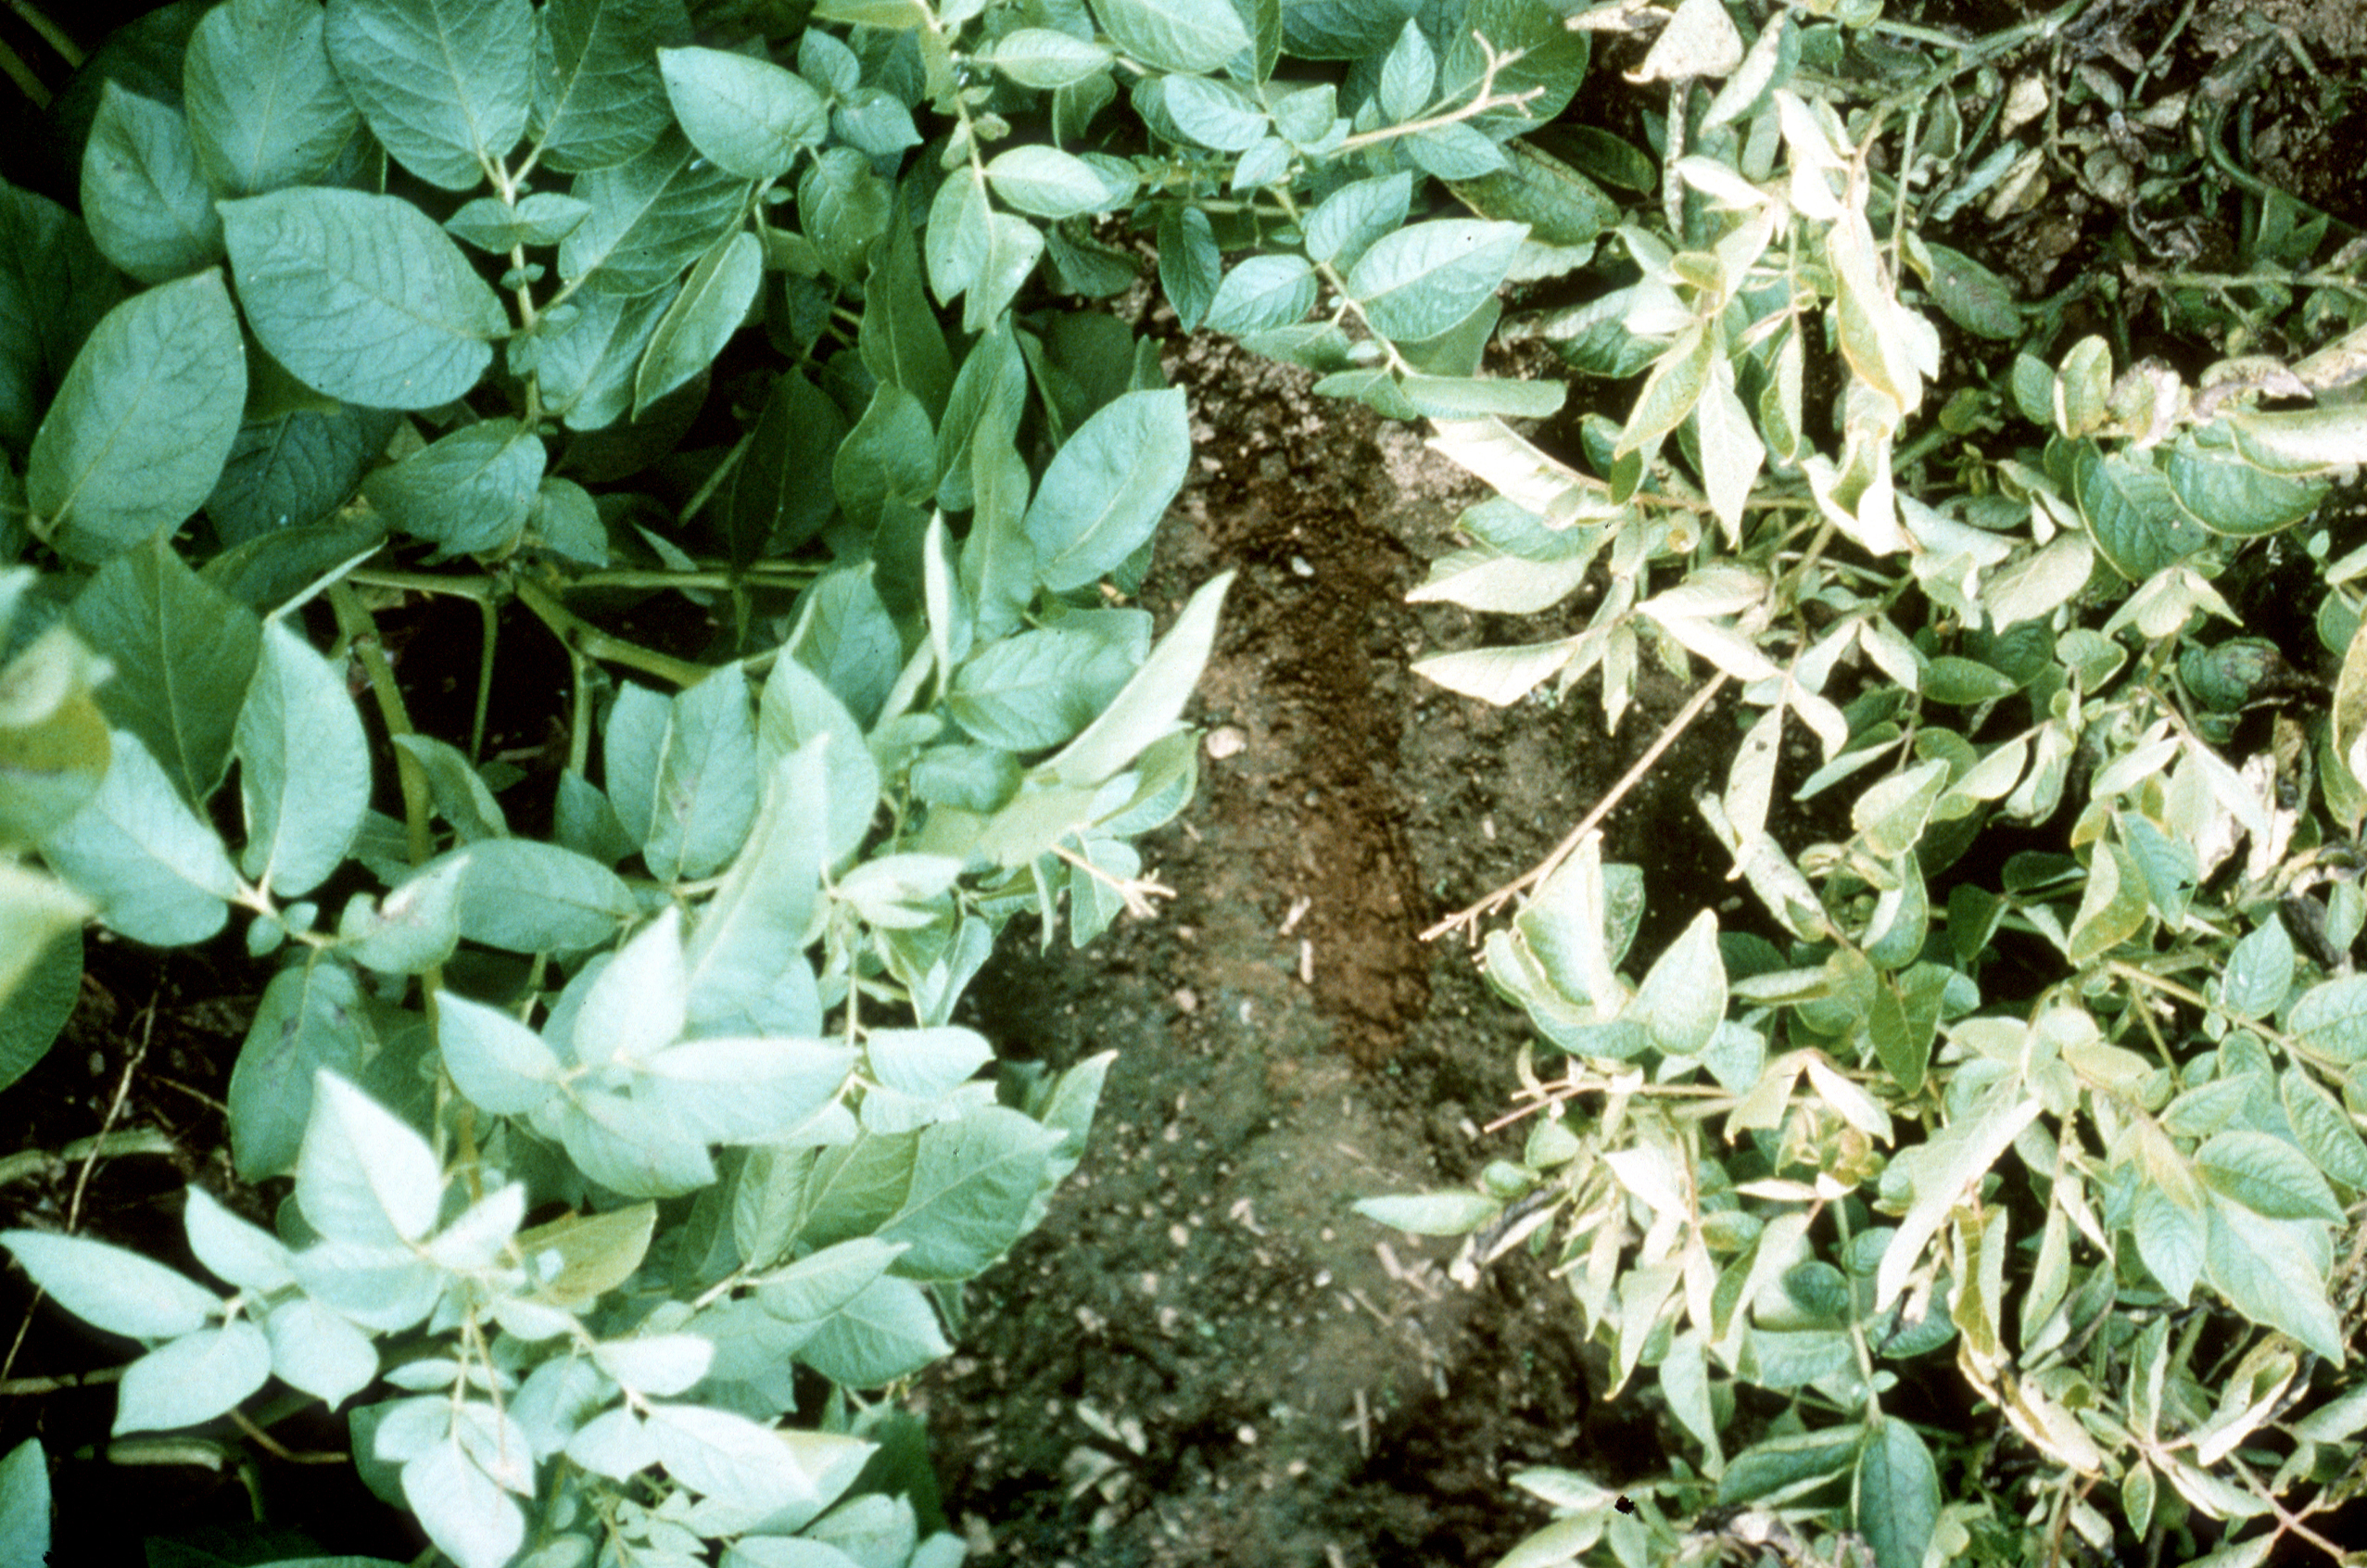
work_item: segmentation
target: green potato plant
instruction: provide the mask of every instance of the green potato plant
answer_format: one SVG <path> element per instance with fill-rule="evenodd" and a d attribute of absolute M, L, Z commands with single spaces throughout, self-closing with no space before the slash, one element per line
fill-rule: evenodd
<path fill-rule="evenodd" d="M 1213 639 L 1226 577 L 1192 595 L 1163 637 L 1128 596 L 1189 455 L 1183 398 L 1116 322 L 1017 298 L 1044 234 L 1008 214 L 994 233 L 1029 259 L 970 286 L 960 332 L 930 299 L 921 244 L 936 164 L 913 158 L 915 108 L 955 92 L 943 29 L 922 11 L 823 13 L 807 28 L 649 3 L 228 0 L 171 40 L 160 97 L 107 80 L 80 149 L 80 215 L 29 189 L 0 185 L 5 246 L 6 672 L 0 675 L 10 1078 L 48 1047 L 77 989 L 82 920 L 158 948 L 209 942 L 239 921 L 249 955 L 275 965 L 229 1084 L 231 1155 L 245 1183 L 294 1182 L 269 1229 L 190 1187 L 184 1226 L 209 1283 L 97 1239 L 19 1229 L 4 1245 L 53 1302 L 140 1347 L 120 1382 L 117 1435 L 271 1423 L 313 1398 L 348 1412 L 361 1474 L 460 1568 L 622 1562 L 943 1564 L 964 1549 L 911 1495 L 919 1434 L 883 1397 L 948 1349 L 961 1286 L 1034 1225 L 1082 1152 L 1108 1056 L 1052 1075 L 1004 1072 L 954 1009 L 1011 916 L 1029 910 L 1081 943 L 1162 891 L 1130 844 L 1190 798 L 1197 752 L 1180 715 Z M 486 630 L 473 724 L 424 732 L 384 626 L 420 595 L 472 601 Z M 561 643 L 571 678 L 552 699 L 561 764 L 534 776 L 485 752 L 486 711 L 515 612 Z M 46 1471 L 34 1448 L 8 1461 L 0 1536 L 47 1538 Z M 705 612 L 702 644 L 669 652 L 611 629 L 657 594 Z"/>

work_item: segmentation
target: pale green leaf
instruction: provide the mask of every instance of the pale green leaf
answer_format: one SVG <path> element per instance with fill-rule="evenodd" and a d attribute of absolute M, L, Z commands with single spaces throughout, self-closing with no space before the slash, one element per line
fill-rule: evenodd
<path fill-rule="evenodd" d="M 0 1245 L 6 1245 L 30 1277 L 59 1308 L 107 1332 L 148 1341 L 196 1333 L 222 1309 L 222 1300 L 184 1275 L 122 1247 L 84 1238 L 23 1230 L 0 1232 Z"/>
<path fill-rule="evenodd" d="M 678 122 L 698 152 L 725 171 L 750 181 L 776 179 L 789 171 L 800 151 L 818 145 L 829 129 L 829 107 L 819 93 L 799 76 L 769 61 L 721 50 L 691 47 L 657 51 L 665 89 Z"/>
<path fill-rule="evenodd" d="M 199 942 L 220 930 L 228 919 L 226 902 L 238 892 L 238 879 L 222 844 L 210 826 L 196 815 L 136 736 L 117 730 L 108 774 L 96 793 L 73 819 L 41 843 L 43 856 L 66 882 L 96 904 L 100 918 L 126 937 L 158 946 Z"/>
<path fill-rule="evenodd" d="M 285 186 L 319 183 L 328 175 L 360 128 L 360 113 L 330 64 L 324 43 L 324 13 L 310 0 L 231 0 L 207 12 L 191 37 L 184 66 L 184 97 L 197 161 L 218 195 L 234 197 L 259 195 Z"/>
<path fill-rule="evenodd" d="M 196 271 L 222 256 L 221 222 L 199 169 L 188 127 L 177 108 L 126 92 L 109 80 L 102 89 L 100 107 L 83 150 L 81 175 L 82 209 L 95 243 L 119 268 L 143 282 L 152 284 Z"/>
<path fill-rule="evenodd" d="M 346 401 L 374 408 L 422 409 L 450 401 L 471 389 L 492 360 L 491 339 L 510 327 L 499 300 L 451 238 L 420 209 L 402 199 L 340 189 L 294 188 L 221 205 L 228 247 L 249 327 L 276 360 L 309 386 Z"/>
<path fill-rule="evenodd" d="M 103 560 L 143 537 L 185 520 L 213 489 L 237 429 L 247 380 L 236 322 L 221 272 L 212 270 L 146 291 L 108 312 L 82 345 L 33 438 L 25 474 L 25 499 L 33 512 L 59 530 L 55 541 L 64 551 L 84 560 Z"/>
<path fill-rule="evenodd" d="M 535 18 L 527 0 L 330 0 L 324 37 L 329 59 L 378 140 L 398 162 L 426 182 L 447 190 L 465 191 L 483 182 L 487 167 L 506 158 L 525 132 L 532 86 Z"/>

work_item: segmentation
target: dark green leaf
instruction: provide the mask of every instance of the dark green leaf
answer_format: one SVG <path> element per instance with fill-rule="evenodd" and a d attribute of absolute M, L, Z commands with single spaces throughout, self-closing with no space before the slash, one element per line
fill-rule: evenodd
<path fill-rule="evenodd" d="M 505 158 L 525 132 L 532 86 L 535 18 L 527 0 L 330 0 L 324 38 L 330 60 L 381 145 L 411 172 L 444 190 L 465 191 L 485 181 L 487 166 Z"/>
<path fill-rule="evenodd" d="M 437 543 L 450 554 L 496 551 L 512 542 L 524 528 L 543 474 L 547 454 L 541 441 L 507 418 L 470 424 L 370 476 L 363 483 L 362 493 L 392 527 Z"/>
<path fill-rule="evenodd" d="M 1837 1476 L 1850 1469 L 1860 1449 L 1863 1428 L 1853 1424 L 1770 1439 L 1732 1459 L 1719 1482 L 1716 1498 L 1721 1505 L 1742 1503 L 1818 1478 Z"/>
<path fill-rule="evenodd" d="M 931 422 L 943 421 L 955 374 L 943 334 L 923 293 L 919 255 L 909 228 L 899 223 L 872 249 L 858 340 L 861 360 L 879 381 L 899 386 L 918 398 Z"/>
<path fill-rule="evenodd" d="M 26 478 L 26 498 L 34 513 L 58 526 L 58 548 L 86 560 L 100 560 L 189 516 L 213 488 L 235 433 L 246 385 L 244 354 L 221 272 L 212 271 L 146 291 L 109 312 L 84 344 L 33 440 Z"/>
<path fill-rule="evenodd" d="M 762 246 L 753 234 L 741 230 L 703 258 L 657 324 L 636 375 L 633 417 L 639 420 L 656 401 L 705 370 L 746 318 L 763 275 Z"/>
<path fill-rule="evenodd" d="M 1867 1433 L 1856 1464 L 1853 1487 L 1853 1511 L 1858 1531 L 1872 1549 L 1877 1568 L 1920 1568 L 1935 1529 L 1943 1498 L 1935 1465 L 1918 1432 L 1897 1417 L 1885 1417 Z"/>
<path fill-rule="evenodd" d="M 323 182 L 360 128 L 360 113 L 331 67 L 324 42 L 324 14 L 313 0 L 233 0 L 208 12 L 191 38 L 184 62 L 184 102 L 198 164 L 219 196 L 257 196 L 284 186 Z"/>
<path fill-rule="evenodd" d="M 346 401 L 376 408 L 422 409 L 455 399 L 474 386 L 492 359 L 491 340 L 510 326 L 494 292 L 475 272 L 457 245 L 416 207 L 397 198 L 336 189 L 297 188 L 222 204 L 226 237 L 249 326 L 272 356 L 308 386 Z"/>
<path fill-rule="evenodd" d="M 794 369 L 775 381 L 729 487 L 727 515 L 734 559 L 744 563 L 769 554 L 787 554 L 818 533 L 835 507 L 835 494 L 828 476 L 848 425 L 835 403 Z"/>
<path fill-rule="evenodd" d="M 2141 582 L 2163 568 L 2185 561 L 2208 544 L 2210 536 L 2196 525 L 2176 503 L 2169 480 L 2142 456 L 2120 452 L 2107 454 L 2090 442 L 2079 446 L 2074 473 L 2077 499 L 2097 547 L 2116 571 L 2133 582 Z"/>
<path fill-rule="evenodd" d="M 2324 486 L 2269 473 L 2242 460 L 2230 447 L 2208 445 L 2201 433 L 2188 433 L 2170 447 L 2167 470 L 2170 486 L 2179 501 L 2204 525 L 2215 532 L 2234 537 L 2256 537 L 2279 531 L 2309 517 L 2324 495 Z"/>
<path fill-rule="evenodd" d="M 289 528 L 307 527 L 321 521 L 352 497 L 371 462 L 384 450 L 400 418 L 393 411 L 345 407 L 331 414 L 298 411 L 239 429 L 219 481 L 204 506 L 222 544 L 234 546 Z"/>
<path fill-rule="evenodd" d="M 746 182 L 702 158 L 686 138 L 671 132 L 626 162 L 583 172 L 575 181 L 572 194 L 593 209 L 590 215 L 560 244 L 560 276 L 590 291 L 633 296 L 662 289 L 717 242 L 740 219 L 748 188 Z"/>
<path fill-rule="evenodd" d="M 328 1069 L 356 1078 L 376 1043 L 355 976 L 344 964 L 315 958 L 279 972 L 267 987 L 234 1066 L 227 1093 L 232 1145 L 237 1172 L 243 1181 L 257 1182 L 293 1171 L 311 1110 L 316 1069 Z"/>
<path fill-rule="evenodd" d="M 2011 286 L 2005 279 L 1962 253 L 1928 240 L 1925 245 L 1933 265 L 1930 286 L 1933 300 L 1951 320 L 1977 335 L 2007 341 L 2020 335 L 2022 322 Z"/>
<path fill-rule="evenodd" d="M 1416 0 L 1297 0 L 1281 7 L 1281 39 L 1292 55 L 1313 59 L 1353 60 L 1388 48 L 1404 22 L 1421 9 Z"/>
<path fill-rule="evenodd" d="M 544 149 L 543 162 L 558 171 L 576 172 L 615 166 L 646 152 L 670 125 L 667 100 L 653 45 L 669 45 L 689 38 L 692 26 L 681 0 L 546 0 L 536 39 L 536 67 L 530 124 Z"/>
<path fill-rule="evenodd" d="M 839 446 L 829 474 L 840 504 L 857 521 L 876 527 L 885 506 L 894 500 L 918 502 L 930 496 L 934 487 L 935 435 L 925 409 L 914 395 L 892 382 L 879 385 L 865 412 Z"/>
<path fill-rule="evenodd" d="M 205 802 L 223 776 L 259 651 L 260 626 L 254 613 L 192 573 L 160 535 L 103 567 L 78 596 L 70 613 L 76 629 L 92 648 L 111 661 L 116 674 L 98 690 L 99 704 L 112 723 L 137 735 L 185 801 Z"/>
<path fill-rule="evenodd" d="M 1010 446 L 1018 434 L 1027 394 L 1027 369 L 1006 317 L 975 341 L 955 381 L 937 434 L 939 480 L 936 497 L 938 505 L 951 511 L 968 510 L 974 505 L 973 453 L 981 444 L 990 448 Z"/>
<path fill-rule="evenodd" d="M 122 292 L 119 278 L 96 249 L 82 221 L 45 198 L 0 182 L 0 440 L 20 454 L 30 445 L 39 422 L 82 344 Z"/>
<path fill-rule="evenodd" d="M 123 91 L 108 82 L 82 157 L 81 192 L 83 215 L 101 251 L 121 270 L 150 285 L 194 272 L 222 255 L 221 222 L 198 168 L 188 128 L 177 109 Z"/>
<path fill-rule="evenodd" d="M 1215 296 L 1222 265 L 1208 216 L 1195 207 L 1177 206 L 1161 216 L 1158 235 L 1159 281 L 1183 331 L 1196 330 Z"/>

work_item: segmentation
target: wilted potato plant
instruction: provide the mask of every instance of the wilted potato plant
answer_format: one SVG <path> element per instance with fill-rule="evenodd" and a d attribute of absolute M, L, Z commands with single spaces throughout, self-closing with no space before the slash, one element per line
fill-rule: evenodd
<path fill-rule="evenodd" d="M 1703 909 L 1664 953 L 1629 955 L 1647 889 L 1583 824 L 1552 861 L 1447 928 L 1529 897 L 1484 943 L 1489 979 L 1530 1013 L 1552 1055 L 1525 1069 L 1526 1151 L 1472 1192 L 1371 1200 L 1366 1212 L 1409 1230 L 1471 1236 L 1467 1269 L 1525 1246 L 1554 1260 L 1617 1385 L 1650 1387 L 1679 1459 L 1664 1477 L 1613 1487 L 1567 1470 L 1520 1478 L 1559 1515 L 1508 1563 L 1707 1562 L 1746 1547 L 1791 1562 L 2063 1562 L 2138 1543 L 2152 1560 L 2256 1564 L 2285 1544 L 2338 1558 L 2354 1542 L 2321 1517 L 2353 1498 L 2367 1390 L 2348 1360 L 2367 1288 L 2358 1203 L 2367 1185 L 2367 983 L 2352 974 L 2367 700 L 2355 524 L 2327 498 L 2367 457 L 2358 245 L 2272 188 L 2247 208 L 2243 272 L 2196 275 L 2130 252 L 2117 334 L 2203 331 L 2229 355 L 2193 381 L 2066 326 L 2092 282 L 2029 305 L 1987 268 L 1917 232 L 1927 214 L 1962 209 L 2015 160 L 2078 180 L 2095 170 L 1975 112 L 1988 59 L 2068 26 L 2078 4 L 1986 42 L 1770 7 L 1754 44 L 1706 0 L 1672 19 L 1664 156 L 1616 234 L 1630 281 L 1578 304 L 1506 322 L 1590 376 L 1642 376 L 1626 421 L 1589 417 L 1583 465 L 1552 458 L 1497 421 L 1441 424 L 1435 444 L 1495 487 L 1416 596 L 1524 614 L 1600 584 L 1583 629 L 1542 642 L 1434 656 L 1419 667 L 1447 687 L 1504 704 L 1594 675 L 1615 726 L 1648 660 L 1702 683 L 1672 728 L 1730 692 L 1740 744 L 1699 805 L 1756 905 L 1739 919 Z M 2143 204 L 2213 177 L 2192 161 L 2125 202 L 2139 244 Z M 2297 615 L 2256 587 L 2275 564 L 2305 585 Z M 2282 649 L 2245 623 L 2267 608 L 2306 629 Z M 1837 389 L 1829 417 L 1805 395 L 1820 365 Z M 2319 656 L 2340 667 L 2330 693 L 2306 677 Z"/>

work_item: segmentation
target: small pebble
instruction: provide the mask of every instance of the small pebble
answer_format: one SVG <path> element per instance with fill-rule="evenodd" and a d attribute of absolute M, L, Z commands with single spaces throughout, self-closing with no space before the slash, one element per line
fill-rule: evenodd
<path fill-rule="evenodd" d="M 1240 753 L 1247 745 L 1247 738 L 1242 730 L 1233 726 L 1222 726 L 1209 732 L 1204 743 L 1206 752 L 1212 759 L 1222 760 Z"/>

